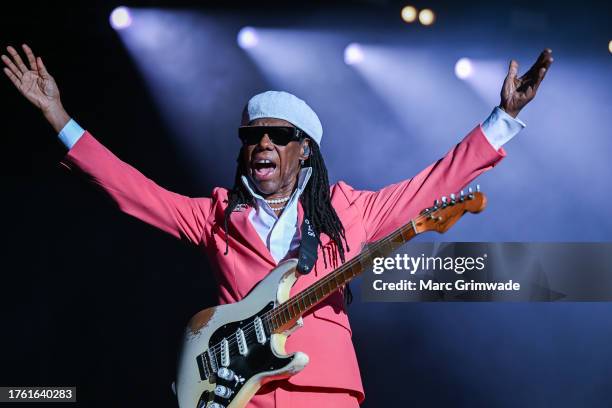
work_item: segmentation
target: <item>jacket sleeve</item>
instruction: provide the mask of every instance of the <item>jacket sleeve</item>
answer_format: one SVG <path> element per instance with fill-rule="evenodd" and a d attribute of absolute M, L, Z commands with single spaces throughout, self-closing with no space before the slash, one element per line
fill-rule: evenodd
<path fill-rule="evenodd" d="M 373 242 L 385 237 L 396 229 L 406 224 L 422 210 L 432 205 L 434 200 L 457 192 L 463 188 L 479 175 L 495 166 L 506 154 L 503 147 L 496 151 L 485 136 L 480 125 L 475 128 L 459 143 L 450 150 L 446 155 L 429 166 L 412 178 L 385 187 L 377 191 L 361 191 L 344 188 L 348 200 L 354 204 L 362 215 L 364 228 L 368 242 Z"/>
<path fill-rule="evenodd" d="M 71 170 L 76 169 L 85 174 L 87 178 L 103 189 L 123 212 L 127 213 L 176 237 L 198 245 L 201 241 L 206 220 L 211 210 L 211 198 L 192 198 L 171 192 L 161 187 L 131 166 L 122 161 L 93 137 L 89 132 L 85 131 L 83 135 L 68 152 L 60 163 Z"/>

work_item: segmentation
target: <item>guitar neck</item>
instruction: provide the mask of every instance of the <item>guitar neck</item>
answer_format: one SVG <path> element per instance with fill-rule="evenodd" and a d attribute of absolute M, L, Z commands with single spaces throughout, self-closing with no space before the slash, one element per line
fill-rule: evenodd
<path fill-rule="evenodd" d="M 400 247 L 419 233 L 420 217 L 401 227 L 386 237 L 364 248 L 360 254 L 344 264 L 334 271 L 316 282 L 284 303 L 278 306 L 276 312 L 270 322 L 272 331 L 282 331 L 295 322 L 298 318 L 321 302 L 334 292 L 368 269 L 373 263 L 375 258 L 387 255 Z"/>
<path fill-rule="evenodd" d="M 420 233 L 428 231 L 446 232 L 465 212 L 480 213 L 486 206 L 486 198 L 477 184 L 475 193 L 470 187 L 466 196 L 462 189 L 459 195 L 451 194 L 449 200 L 443 196 L 441 201 L 435 200 L 433 207 L 424 209 L 418 216 L 386 237 L 364 248 L 361 253 L 334 271 L 275 308 L 275 312 L 269 317 L 267 322 L 271 331 L 280 332 L 289 328 L 304 314 L 337 290 L 369 268 L 373 263 L 375 258 L 386 256 Z"/>

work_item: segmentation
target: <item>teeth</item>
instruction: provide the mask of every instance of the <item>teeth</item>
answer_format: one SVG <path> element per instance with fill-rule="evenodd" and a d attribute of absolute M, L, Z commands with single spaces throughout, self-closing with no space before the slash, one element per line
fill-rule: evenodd
<path fill-rule="evenodd" d="M 255 163 L 258 164 L 264 164 L 273 163 L 269 160 L 265 159 L 259 159 L 261 160 L 256 160 Z"/>

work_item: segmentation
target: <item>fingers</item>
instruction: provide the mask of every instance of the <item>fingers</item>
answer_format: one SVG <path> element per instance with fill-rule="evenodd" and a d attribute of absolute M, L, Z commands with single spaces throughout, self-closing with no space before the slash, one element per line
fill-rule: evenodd
<path fill-rule="evenodd" d="M 538 91 L 537 90 L 540 84 L 544 78 L 554 60 L 552 56 L 552 49 L 546 49 L 541 53 L 544 57 L 542 60 L 537 72 L 537 77 L 534 82 L 534 91 Z"/>
<path fill-rule="evenodd" d="M 12 46 L 8 46 L 7 49 L 12 58 L 16 65 L 23 74 L 27 72 L 28 70 L 26 66 L 20 56 L 17 52 Z"/>
<path fill-rule="evenodd" d="M 533 98 L 541 82 L 547 73 L 550 66 L 554 60 L 552 56 L 552 49 L 547 48 L 542 51 L 534 65 L 520 78 L 521 85 L 518 89 Z"/>
<path fill-rule="evenodd" d="M 552 55 L 552 50 L 548 48 L 541 53 L 541 56 L 540 67 L 543 67 L 547 71 L 550 66 L 554 61 L 554 59 Z"/>
<path fill-rule="evenodd" d="M 538 72 L 538 77 L 533 87 L 534 91 L 534 93 L 538 89 L 548 70 L 546 67 L 542 67 Z"/>
<path fill-rule="evenodd" d="M 10 69 L 5 67 L 3 70 L 8 77 L 14 85 L 18 88 L 19 88 L 21 84 L 20 81 L 13 73 Z"/>
<path fill-rule="evenodd" d="M 551 59 L 552 50 L 548 48 L 544 50 L 543 50 L 538 57 L 538 58 L 534 64 L 531 69 L 532 69 L 537 72 L 538 69 L 539 71 L 539 67 L 543 66 L 550 57 Z"/>
<path fill-rule="evenodd" d="M 36 60 L 37 67 L 40 74 L 43 79 L 48 79 L 50 76 L 43 62 L 41 57 L 38 57 Z"/>
<path fill-rule="evenodd" d="M 26 44 L 22 44 L 22 47 L 26 55 L 31 70 L 37 70 L 36 64 L 35 57 L 32 51 Z"/>
<path fill-rule="evenodd" d="M 550 48 L 546 48 L 541 52 L 536 61 L 532 66 L 520 79 L 531 77 L 534 79 L 536 78 L 541 67 L 548 68 L 553 60 L 552 55 L 552 51 Z"/>
<path fill-rule="evenodd" d="M 509 64 L 508 73 L 506 77 L 502 86 L 501 96 L 503 100 L 509 98 L 515 86 L 515 82 L 516 76 L 518 72 L 518 62 L 515 60 L 511 60 Z"/>
<path fill-rule="evenodd" d="M 23 74 L 12 61 L 10 58 L 5 55 L 3 55 L 0 57 L 7 67 L 6 69 L 9 69 L 13 75 L 14 75 L 18 78 L 21 78 Z"/>
<path fill-rule="evenodd" d="M 518 63 L 516 60 L 513 59 L 510 61 L 508 73 L 507 77 L 512 80 L 513 80 L 516 78 L 518 71 L 519 64 Z"/>

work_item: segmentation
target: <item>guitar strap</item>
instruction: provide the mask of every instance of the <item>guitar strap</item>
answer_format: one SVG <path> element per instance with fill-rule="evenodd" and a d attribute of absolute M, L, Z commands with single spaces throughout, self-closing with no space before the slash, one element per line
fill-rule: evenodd
<path fill-rule="evenodd" d="M 301 242 L 299 252 L 297 270 L 303 275 L 307 274 L 312 270 L 317 259 L 317 248 L 318 244 L 317 233 L 308 218 L 304 217 L 301 227 Z"/>
<path fill-rule="evenodd" d="M 317 233 L 308 218 L 304 217 L 301 227 L 301 242 L 299 252 L 297 270 L 303 275 L 310 273 L 313 268 L 318 256 L 317 248 L 318 244 Z M 343 292 L 344 300 L 347 305 L 351 303 L 353 298 L 352 292 L 348 283 L 347 283 Z"/>

